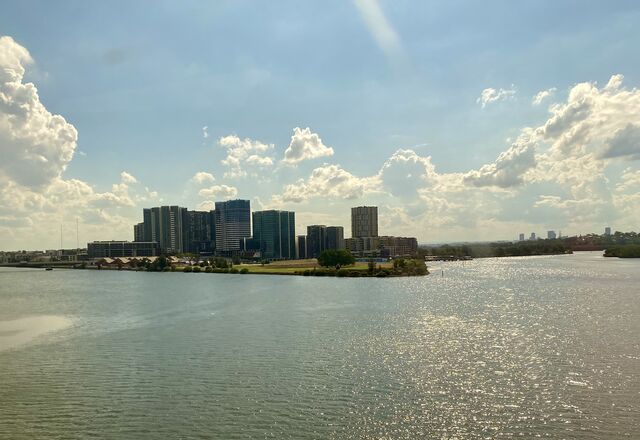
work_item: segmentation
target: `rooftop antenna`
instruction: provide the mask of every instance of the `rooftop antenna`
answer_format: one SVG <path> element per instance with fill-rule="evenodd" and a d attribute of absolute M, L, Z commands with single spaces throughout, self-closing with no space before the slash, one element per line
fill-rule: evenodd
<path fill-rule="evenodd" d="M 60 249 L 63 249 L 63 225 L 61 222 L 60 229 Z"/>
<path fill-rule="evenodd" d="M 79 221 L 77 216 L 76 218 L 76 240 L 77 250 L 79 250 Z"/>

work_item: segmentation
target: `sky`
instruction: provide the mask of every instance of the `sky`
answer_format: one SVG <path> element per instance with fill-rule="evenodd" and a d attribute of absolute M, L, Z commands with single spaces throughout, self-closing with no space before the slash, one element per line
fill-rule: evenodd
<path fill-rule="evenodd" d="M 603 232 L 605 225 L 621 231 L 640 230 L 640 35 L 640 4 L 636 1 L 485 1 L 414 2 L 402 0 L 300 1 L 106 1 L 3 1 L 0 17 L 0 250 L 41 249 L 82 246 L 92 240 L 133 240 L 133 224 L 142 221 L 142 207 L 173 205 L 210 210 L 214 202 L 232 198 L 250 199 L 253 209 L 295 210 L 297 232 L 302 235 L 310 224 L 342 225 L 350 237 L 350 206 L 378 205 L 381 235 L 415 236 L 422 243 L 516 239 L 519 233 L 562 231 L 563 235 Z"/>

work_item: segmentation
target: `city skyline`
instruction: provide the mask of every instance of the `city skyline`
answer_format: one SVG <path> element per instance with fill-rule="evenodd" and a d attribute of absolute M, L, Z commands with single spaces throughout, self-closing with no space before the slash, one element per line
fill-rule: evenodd
<path fill-rule="evenodd" d="M 375 205 L 380 213 L 379 235 L 416 236 L 420 243 L 513 240 L 523 231 L 544 236 L 552 229 L 571 235 L 600 231 L 608 225 L 619 231 L 637 230 L 640 213 L 640 76 L 640 61 L 627 55 L 640 42 L 634 28 L 640 13 L 634 2 L 584 5 L 566 1 L 551 5 L 441 5 L 369 0 L 324 5 L 308 4 L 291 6 L 190 3 L 150 7 L 145 1 L 127 6 L 128 16 L 109 4 L 88 8 L 29 1 L 5 4 L 0 19 L 0 182 L 0 250 L 48 249 L 76 243 L 77 221 L 81 243 L 94 240 L 129 240 L 143 206 L 180 205 L 192 210 L 211 208 L 215 202 L 238 198 L 250 200 L 255 209 L 294 211 L 297 232 L 312 224 L 343 225 L 345 237 L 351 235 L 349 207 Z M 169 35 L 163 30 L 169 18 L 179 31 Z M 233 22 L 237 39 L 224 38 Z M 329 37 L 322 23 L 334 23 Z"/>

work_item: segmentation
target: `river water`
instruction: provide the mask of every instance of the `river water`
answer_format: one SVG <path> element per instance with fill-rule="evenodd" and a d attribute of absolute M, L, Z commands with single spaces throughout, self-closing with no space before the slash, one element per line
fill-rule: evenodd
<path fill-rule="evenodd" d="M 493 259 L 437 264 L 428 277 L 383 279 L 61 270 L 0 269 L 0 439 L 64 438 L 383 439 L 567 438 L 592 439 L 640 438 L 640 260 L 603 259 L 597 252 L 574 255 Z"/>

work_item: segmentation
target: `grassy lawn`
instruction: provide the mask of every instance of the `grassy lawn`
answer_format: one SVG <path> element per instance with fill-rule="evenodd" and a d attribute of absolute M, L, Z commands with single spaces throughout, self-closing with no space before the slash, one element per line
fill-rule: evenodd
<path fill-rule="evenodd" d="M 248 269 L 249 273 L 261 273 L 284 274 L 293 274 L 305 270 L 304 268 L 288 267 L 269 267 L 269 265 L 264 266 L 257 264 L 243 264 L 239 265 L 236 265 L 233 267 L 240 270 L 244 268 Z"/>
<path fill-rule="evenodd" d="M 259 264 L 247 264 L 235 265 L 234 268 L 241 269 L 246 268 L 250 273 L 293 274 L 306 270 L 321 269 L 321 267 L 315 259 L 309 259 L 305 260 L 298 260 L 278 261 L 263 265 Z M 359 262 L 352 266 L 343 266 L 347 269 L 353 270 L 368 271 L 368 263 L 363 263 Z M 392 263 L 388 262 L 386 263 L 376 263 L 376 267 L 380 266 L 384 268 L 392 268 Z"/>

